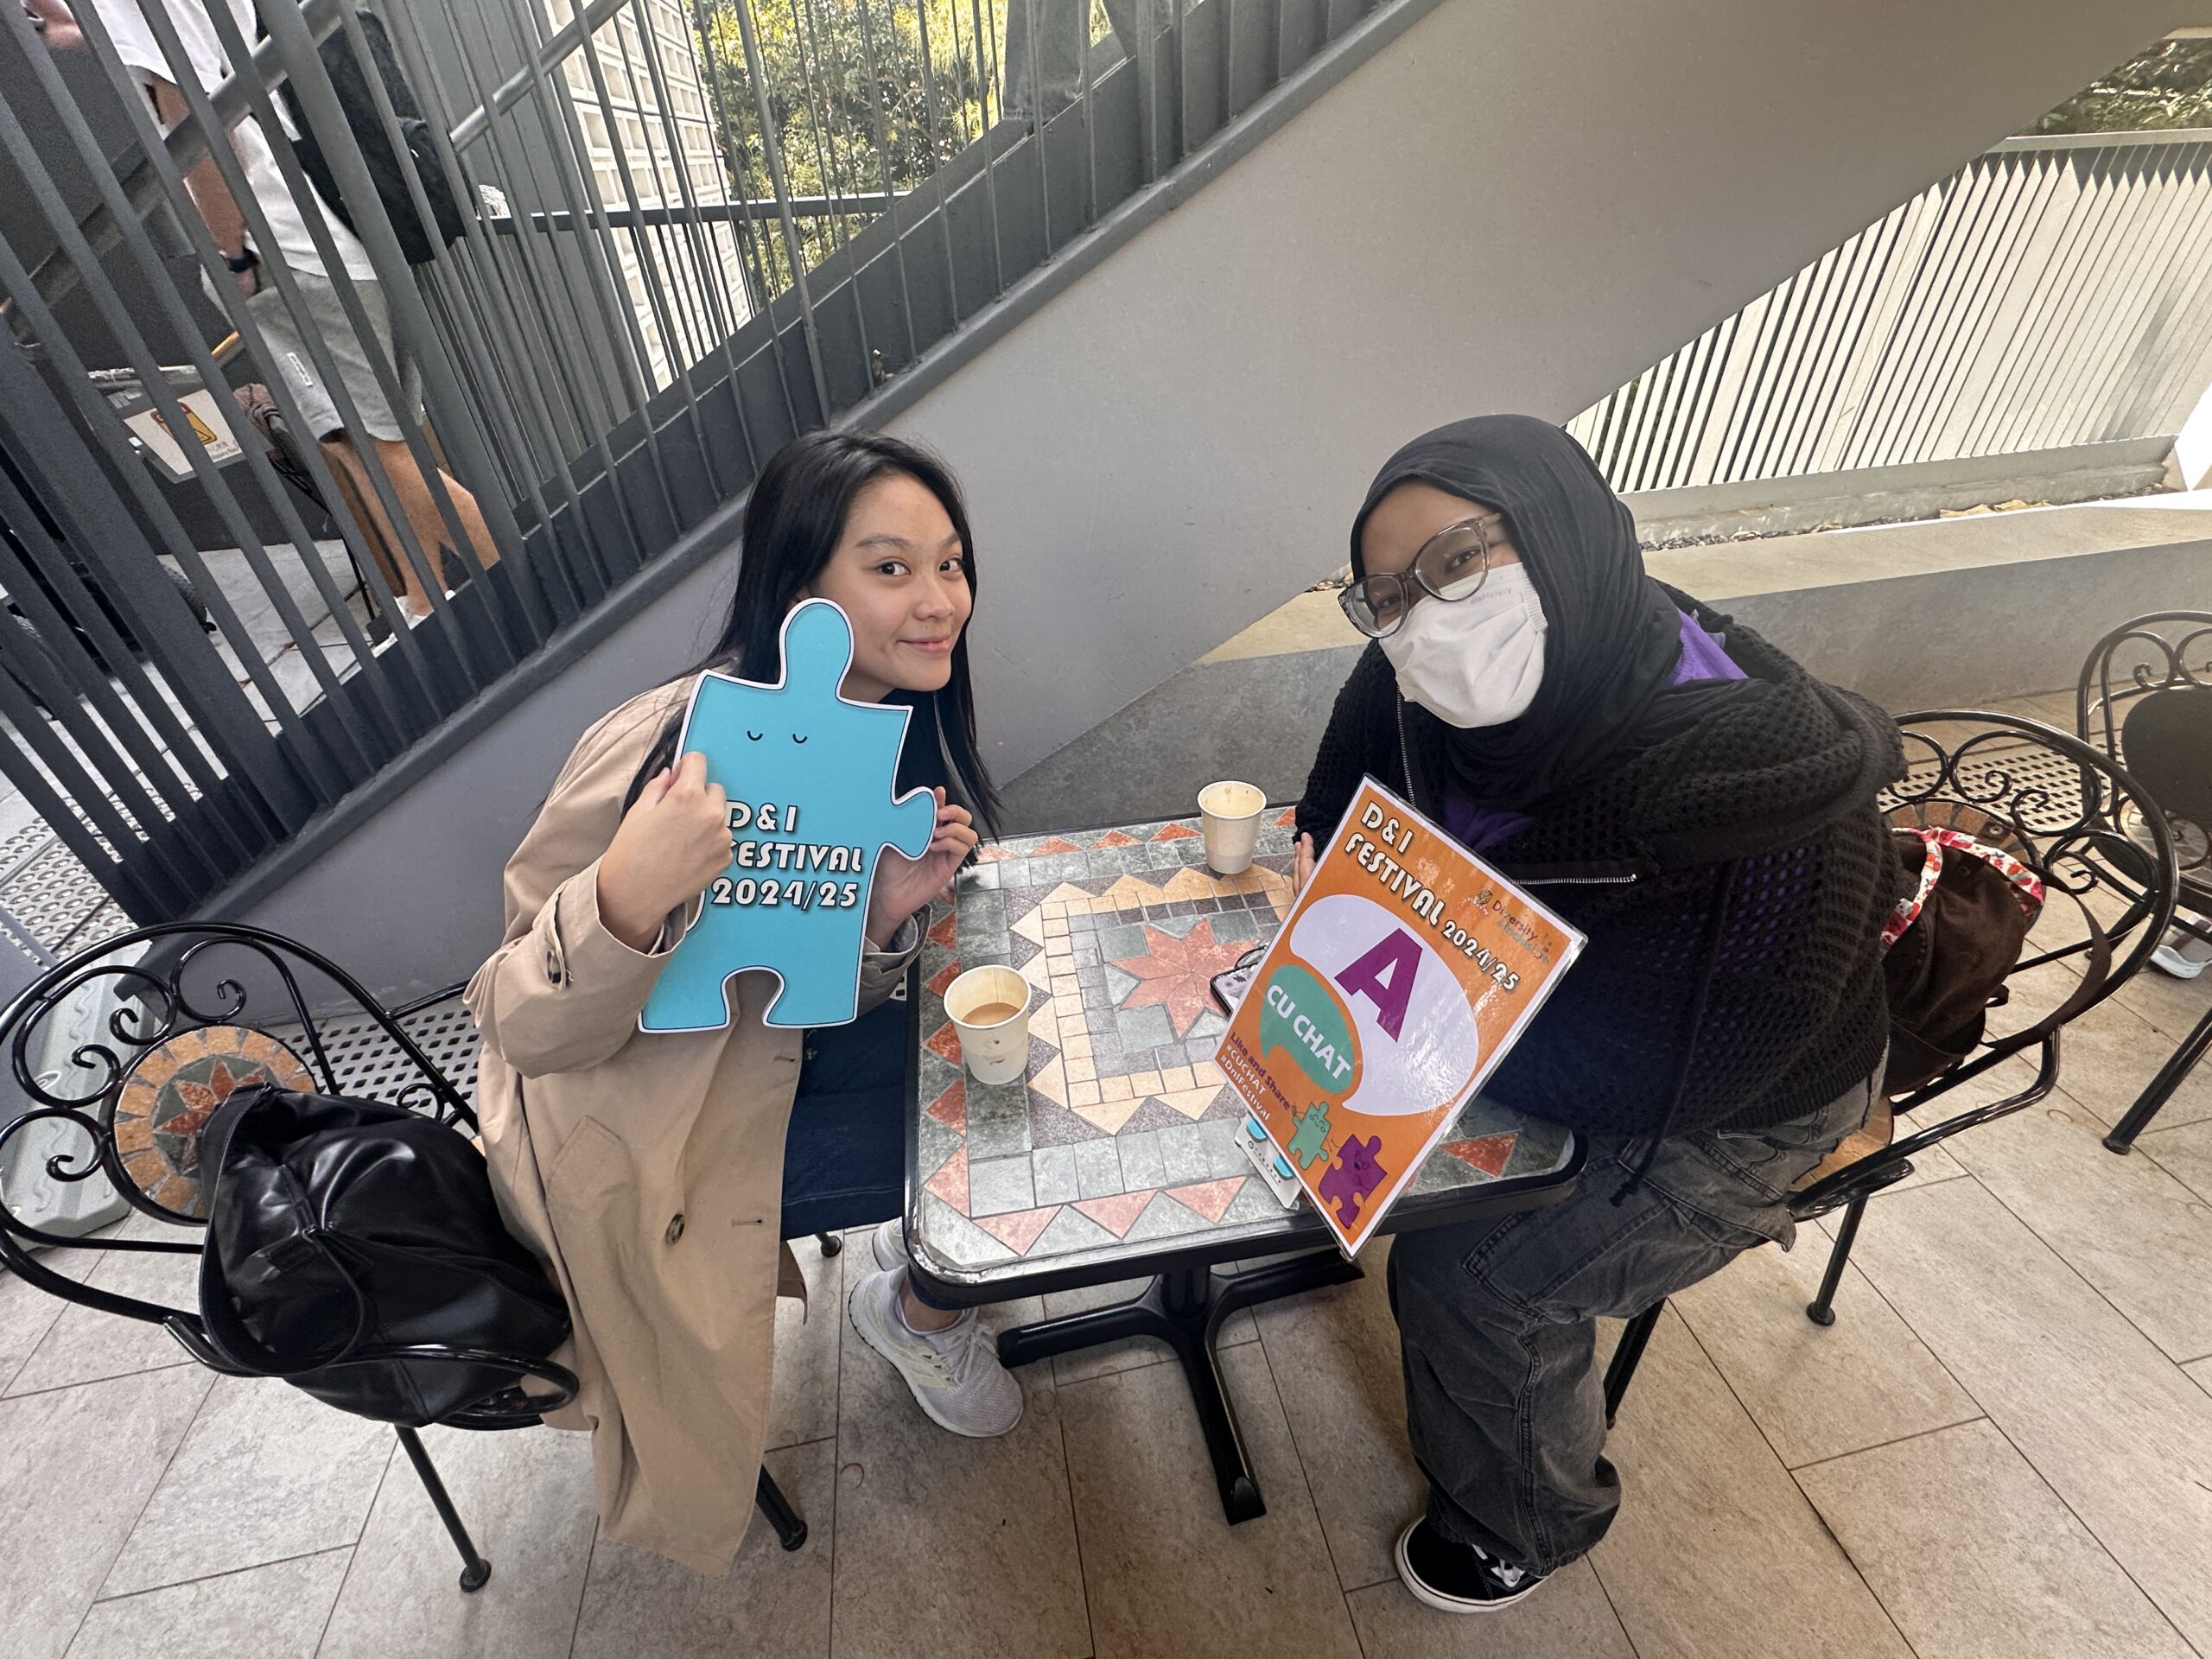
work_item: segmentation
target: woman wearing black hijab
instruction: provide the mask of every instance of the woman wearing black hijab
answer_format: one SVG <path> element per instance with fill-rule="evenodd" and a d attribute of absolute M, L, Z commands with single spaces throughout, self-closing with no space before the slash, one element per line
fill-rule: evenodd
<path fill-rule="evenodd" d="M 1630 513 L 1581 448 L 1556 426 L 1502 415 L 1453 423 L 1408 443 L 1378 474 L 1353 524 L 1345 613 L 1372 639 L 1339 695 L 1298 811 L 1302 876 L 1366 773 L 1395 790 L 1588 935 L 1588 947 L 1491 1080 L 1486 1096 L 1576 1129 L 1589 1150 L 1586 1177 L 1566 1202 L 1493 1222 L 1408 1232 L 1393 1241 L 1389 1287 L 1402 1335 L 1410 1438 L 1432 1495 L 1396 1547 L 1400 1574 L 1420 1600 L 1448 1611 L 1507 1606 L 1599 1541 L 1619 1504 L 1594 1362 L 1595 1318 L 1634 1316 L 1757 1244 L 1791 1242 L 1787 1191 L 1867 1116 L 1888 1034 L 1878 939 L 1896 894 L 1876 791 L 1903 768 L 1894 724 L 1865 700 L 1821 683 L 1759 637 L 1646 575 Z"/>

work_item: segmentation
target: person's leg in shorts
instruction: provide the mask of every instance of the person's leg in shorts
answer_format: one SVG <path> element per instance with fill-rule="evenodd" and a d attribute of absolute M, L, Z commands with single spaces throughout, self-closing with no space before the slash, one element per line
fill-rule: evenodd
<path fill-rule="evenodd" d="M 386 392 L 365 342 L 353 328 L 332 283 L 321 276 L 293 272 L 313 327 L 332 359 L 356 419 L 350 425 L 317 371 L 296 321 L 272 283 L 245 302 L 283 378 L 348 498 L 347 506 L 379 551 L 388 580 L 408 613 L 418 619 L 430 613 L 422 573 L 408 556 L 367 471 L 365 445 L 386 478 L 430 575 L 442 589 L 462 574 L 463 559 L 453 559 L 454 537 L 435 491 L 417 465 L 404 435 L 423 423 L 419 370 L 411 354 L 395 343 L 382 283 L 357 278 L 353 284 L 377 341 L 373 349 L 397 384 L 397 404 Z M 478 565 L 496 563 L 499 553 L 474 494 L 439 468 L 438 479 Z"/>
<path fill-rule="evenodd" d="M 1618 1473 L 1602 1453 L 1607 1431 L 1594 1351 L 1598 1317 L 1630 1318 L 1715 1272 L 1746 1249 L 1792 1241 L 1789 1188 L 1866 1119 L 1880 1070 L 1819 1112 L 1757 1132 L 1702 1134 L 1667 1139 L 1643 1181 L 1624 1195 L 1646 1142 L 1592 1135 L 1582 1182 L 1565 1202 L 1492 1222 L 1402 1233 L 1392 1241 L 1388 1287 L 1401 1332 L 1410 1441 L 1431 1489 L 1427 1512 L 1399 1540 L 1399 1569 L 1417 1598 L 1445 1611 L 1483 1611 L 1510 1603 L 1593 1547 L 1605 1534 L 1621 1501 Z"/>

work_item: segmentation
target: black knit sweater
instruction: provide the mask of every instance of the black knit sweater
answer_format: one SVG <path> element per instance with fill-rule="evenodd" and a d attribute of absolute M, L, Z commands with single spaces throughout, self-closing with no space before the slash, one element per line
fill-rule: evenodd
<path fill-rule="evenodd" d="M 1586 949 L 1484 1089 L 1515 1109 L 1590 1132 L 1630 1135 L 1763 1127 L 1811 1113 L 1874 1071 L 1889 1031 L 1878 943 L 1897 877 L 1873 798 L 1903 767 L 1895 724 L 1866 700 L 1822 684 L 1754 632 L 1677 594 L 1758 687 L 1676 734 L 1529 809 L 1532 822 L 1481 855 L 1589 937 Z M 1298 830 L 1326 841 L 1365 773 L 1402 792 L 1433 819 L 1442 821 L 1445 728 L 1426 711 L 1401 701 L 1389 661 L 1370 645 L 1340 691 L 1298 810 Z"/>

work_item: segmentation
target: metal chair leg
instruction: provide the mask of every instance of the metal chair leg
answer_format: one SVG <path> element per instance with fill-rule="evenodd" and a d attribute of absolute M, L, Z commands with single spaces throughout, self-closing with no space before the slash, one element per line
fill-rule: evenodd
<path fill-rule="evenodd" d="M 822 1254 L 825 1258 L 836 1257 L 844 1247 L 842 1239 L 833 1233 L 823 1232 L 816 1236 Z"/>
<path fill-rule="evenodd" d="M 1620 1404 L 1666 1305 L 1663 1300 L 1626 1322 L 1607 1367 L 1603 1382 L 1607 1428 L 1612 1427 Z"/>
<path fill-rule="evenodd" d="M 1868 1197 L 1863 1194 L 1851 1201 L 1847 1206 L 1816 1298 L 1807 1308 L 1808 1318 L 1823 1328 L 1834 1325 L 1835 1319 L 1833 1302 L 1858 1230 Z"/>
<path fill-rule="evenodd" d="M 2190 1073 L 2212 1047 L 2212 1013 L 2209 1013 L 2192 1029 L 2102 1143 L 2108 1150 L 2123 1154 L 2131 1151 L 2135 1139 L 2145 1128 Z"/>
<path fill-rule="evenodd" d="M 760 1471 L 756 1491 L 756 1505 L 776 1532 L 783 1549 L 788 1552 L 798 1550 L 807 1541 L 809 1528 L 795 1510 L 764 1465 Z"/>
<path fill-rule="evenodd" d="M 491 1576 L 491 1565 L 478 1552 L 415 1428 L 400 1426 L 395 1430 L 435 1510 L 462 1557 L 465 1567 L 459 1581 L 461 1591 L 471 1593 L 481 1588 Z"/>

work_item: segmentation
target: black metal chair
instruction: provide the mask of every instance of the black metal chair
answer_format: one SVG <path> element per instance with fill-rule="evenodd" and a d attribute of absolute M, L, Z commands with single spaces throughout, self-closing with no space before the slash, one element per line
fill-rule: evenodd
<path fill-rule="evenodd" d="M 2043 914 L 2006 985 L 2034 969 L 2089 955 L 2094 944 L 2088 918 L 2095 910 L 2113 957 L 2104 984 L 2074 1019 L 2114 994 L 2146 963 L 2173 917 L 2177 861 L 2164 819 L 2140 785 L 2116 762 L 2079 738 L 2031 720 L 1999 714 L 1943 711 L 1901 716 L 1908 773 L 1885 791 L 1882 804 L 1892 823 L 1956 828 L 2002 848 L 2033 869 L 2048 890 Z M 1843 1211 L 1821 1287 L 1806 1315 L 1821 1327 L 1834 1323 L 1834 1300 L 1869 1198 L 1911 1174 L 1913 1158 L 1958 1134 L 2042 1101 L 2058 1082 L 2063 1027 L 2036 1039 L 2031 1020 L 2007 1033 L 1992 1030 L 1962 1064 L 1897 1102 L 1878 1101 L 1874 1119 L 1800 1184 L 1789 1205 L 1798 1222 Z M 1895 1122 L 1973 1084 L 2014 1058 L 2032 1059 L 2037 1070 L 2028 1086 L 1893 1138 Z M 1603 1389 L 1610 1426 L 1666 1304 L 1662 1301 L 1626 1322 L 1607 1370 Z"/>
<path fill-rule="evenodd" d="M 379 1098 L 425 1113 L 461 1132 L 476 1128 L 468 1101 L 404 1022 L 459 996 L 460 985 L 389 1010 L 334 963 L 302 945 L 251 926 L 185 922 L 141 928 L 79 953 L 47 972 L 0 1014 L 0 1034 L 17 1085 L 36 1103 L 0 1128 L 0 1156 L 39 1123 L 57 1124 L 82 1147 L 48 1151 L 45 1173 L 64 1184 L 104 1178 L 137 1213 L 181 1229 L 205 1230 L 205 1194 L 198 1179 L 196 1135 L 223 1097 L 250 1080 L 359 1098 Z M 52 1271 L 31 1255 L 31 1246 L 198 1255 L 202 1242 L 51 1235 L 17 1218 L 0 1196 L 0 1260 L 28 1283 L 71 1302 L 164 1326 L 197 1362 L 227 1375 L 251 1376 L 210 1344 L 198 1313 L 110 1293 Z M 469 1349 L 413 1346 L 404 1351 L 409 1360 L 461 1363 L 505 1372 L 510 1382 L 441 1422 L 446 1427 L 490 1431 L 530 1427 L 575 1397 L 578 1379 L 560 1365 Z M 119 1003 L 105 1018 L 105 1039 L 76 1046 L 62 1074 L 35 1075 L 33 1056 L 44 1028 L 76 992 L 105 982 Z M 474 1592 L 491 1576 L 414 1427 L 397 1427 L 396 1433 L 464 1562 L 460 1587 Z M 755 1498 L 787 1551 L 803 1546 L 808 1529 L 764 1467 Z M 386 1058 L 365 1072 L 341 1065 L 346 1049 L 378 1049 Z M 264 1013 L 252 1024 L 247 1006 L 258 995 Z M 392 1357 L 364 1351 L 361 1361 Z"/>
<path fill-rule="evenodd" d="M 2140 615 L 2105 636 L 2088 654 L 2077 684 L 2076 718 L 2080 735 L 2128 769 L 2161 807 L 2176 847 L 2180 875 L 2175 929 L 2197 941 L 2212 941 L 2212 613 L 2175 611 Z M 2107 1148 L 2125 1154 L 2212 1046 L 2212 1010 L 2207 1011 L 2105 1139 Z"/>

